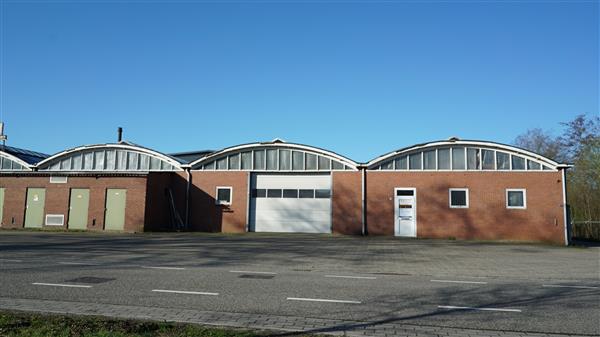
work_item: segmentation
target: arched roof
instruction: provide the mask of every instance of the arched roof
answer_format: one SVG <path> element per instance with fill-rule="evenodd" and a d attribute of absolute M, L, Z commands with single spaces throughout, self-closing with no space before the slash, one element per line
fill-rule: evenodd
<path fill-rule="evenodd" d="M 121 143 L 98 144 L 81 146 L 60 152 L 49 157 L 43 160 L 36 165 L 38 170 L 59 171 L 182 171 L 181 163 L 175 158 L 151 149 L 135 144 L 127 142 L 119 142 Z M 63 167 L 63 163 L 68 160 L 72 160 L 74 166 L 76 162 L 78 167 Z M 83 155 L 87 155 L 95 163 L 84 163 L 88 159 Z M 98 162 L 97 158 L 101 159 L 102 165 L 94 165 Z M 110 160 L 114 160 L 114 164 L 108 165 Z M 117 153 L 121 154 L 124 158 L 120 158 Z M 121 164 L 120 161 L 126 161 Z"/>
<path fill-rule="evenodd" d="M 497 151 L 514 155 L 536 162 L 542 165 L 555 170 L 561 168 L 570 166 L 568 165 L 559 163 L 551 159 L 530 151 L 514 146 L 489 141 L 471 140 L 463 140 L 452 138 L 451 139 L 436 141 L 409 146 L 377 157 L 366 163 L 367 169 L 375 169 L 382 164 L 392 160 L 412 153 L 440 148 L 459 147 L 474 148 Z"/>
<path fill-rule="evenodd" d="M 30 164 L 10 153 L 0 150 L 0 171 L 22 171 L 24 170 L 31 171 L 32 169 Z"/>
<path fill-rule="evenodd" d="M 253 151 L 268 149 L 276 149 L 289 150 L 307 153 L 332 160 L 332 170 L 335 164 L 342 164 L 341 170 L 357 170 L 358 164 L 354 161 L 331 151 L 326 150 L 316 147 L 301 144 L 285 142 L 279 139 L 276 139 L 270 142 L 260 142 L 244 144 L 228 147 L 218 151 L 209 154 L 199 159 L 194 161 L 189 164 L 192 169 L 202 169 L 203 165 L 211 163 L 219 159 L 232 155 L 243 152 L 247 153 Z M 246 170 L 255 170 L 253 167 Z M 303 169 L 307 171 L 311 169 Z M 289 170 L 292 171 L 291 167 Z"/>

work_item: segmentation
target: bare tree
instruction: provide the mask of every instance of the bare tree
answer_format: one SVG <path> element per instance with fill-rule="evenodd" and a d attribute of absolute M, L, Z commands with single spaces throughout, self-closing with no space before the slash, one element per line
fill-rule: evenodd
<path fill-rule="evenodd" d="M 560 161 L 562 156 L 561 151 L 561 142 L 559 137 L 555 137 L 540 128 L 535 128 L 526 131 L 524 134 L 518 136 L 514 141 L 514 145 L 542 155 L 552 159 Z"/>
<path fill-rule="evenodd" d="M 568 202 L 571 206 L 572 218 L 579 221 L 600 221 L 600 115 L 591 116 L 583 114 L 577 116 L 569 122 L 561 123 L 565 128 L 561 136 L 555 138 L 549 133 L 539 128 L 529 130 L 515 139 L 514 144 L 558 161 L 573 164 L 573 168 L 568 173 Z"/>

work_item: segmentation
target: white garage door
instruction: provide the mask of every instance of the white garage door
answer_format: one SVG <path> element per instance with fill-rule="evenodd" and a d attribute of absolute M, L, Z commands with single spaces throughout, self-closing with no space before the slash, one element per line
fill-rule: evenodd
<path fill-rule="evenodd" d="M 331 233 L 331 175 L 283 175 L 253 174 L 251 184 L 250 221 L 250 230 L 258 232 L 285 232 L 308 233 Z"/>

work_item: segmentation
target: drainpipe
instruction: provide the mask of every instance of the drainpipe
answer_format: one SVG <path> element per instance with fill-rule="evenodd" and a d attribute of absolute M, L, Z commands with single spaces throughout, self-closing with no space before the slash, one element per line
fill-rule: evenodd
<path fill-rule="evenodd" d="M 366 169 L 365 167 L 361 167 L 361 207 L 361 212 L 362 230 L 362 234 L 363 236 L 367 235 L 366 210 Z"/>
<path fill-rule="evenodd" d="M 185 168 L 185 169 L 187 176 L 186 192 L 186 196 L 185 201 L 186 201 L 185 210 L 185 226 L 186 230 L 189 229 L 189 202 L 190 198 L 191 178 L 191 174 L 190 169 L 189 167 Z"/>
<path fill-rule="evenodd" d="M 569 167 L 566 167 L 562 168 L 562 177 L 563 197 L 563 201 L 564 223 L 564 227 L 565 245 L 569 246 L 570 236 L 570 230 L 568 220 L 568 216 L 567 211 L 568 213 L 567 196 L 567 183 L 566 178 L 567 168 Z"/>

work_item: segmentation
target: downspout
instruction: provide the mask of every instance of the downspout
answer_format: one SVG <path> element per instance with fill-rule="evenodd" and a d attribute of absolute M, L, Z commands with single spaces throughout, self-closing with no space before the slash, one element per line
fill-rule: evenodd
<path fill-rule="evenodd" d="M 366 168 L 361 166 L 361 212 L 362 230 L 362 234 L 363 236 L 367 235 L 366 211 Z"/>
<path fill-rule="evenodd" d="M 185 201 L 186 201 L 185 208 L 185 227 L 187 231 L 189 228 L 189 202 L 190 198 L 191 180 L 191 176 L 190 167 L 185 168 L 185 169 L 187 176 L 186 192 L 186 196 Z"/>
<path fill-rule="evenodd" d="M 565 245 L 568 246 L 569 244 L 569 232 L 568 216 L 567 211 L 568 213 L 567 196 L 567 186 L 566 175 L 567 167 L 563 167 L 565 168 L 562 168 L 562 176 L 563 198 L 563 202 L 564 224 L 564 233 Z"/>

